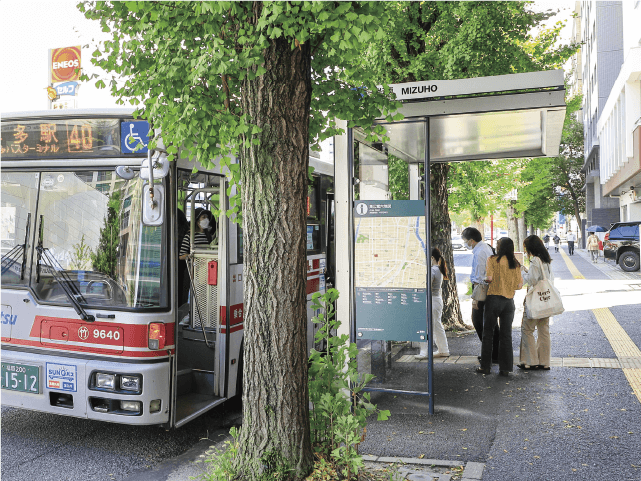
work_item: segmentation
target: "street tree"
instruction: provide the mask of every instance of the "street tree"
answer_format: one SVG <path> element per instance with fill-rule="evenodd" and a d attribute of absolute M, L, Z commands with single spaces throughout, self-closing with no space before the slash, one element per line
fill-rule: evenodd
<path fill-rule="evenodd" d="M 546 229 L 550 226 L 553 215 L 557 209 L 557 204 L 554 191 L 552 184 L 552 178 L 550 173 L 551 163 L 549 158 L 535 158 L 533 159 L 528 159 L 520 176 L 520 185 L 518 189 L 518 198 L 516 204 L 516 211 L 523 213 L 526 225 L 530 226 L 530 230 L 533 234 L 534 229 Z"/>
<path fill-rule="evenodd" d="M 377 84 L 357 60 L 369 43 L 382 40 L 387 13 L 383 3 L 365 2 L 96 2 L 79 4 L 86 17 L 100 21 L 104 32 L 111 32 L 111 39 L 93 53 L 93 62 L 114 76 L 108 83 L 117 101 L 137 106 L 136 115 L 147 119 L 153 129 L 160 129 L 172 161 L 176 156 L 192 158 L 207 167 L 215 157 L 230 171 L 230 182 L 242 192 L 231 199 L 228 216 L 242 215 L 244 242 L 244 345 L 243 426 L 241 430 L 239 466 L 245 479 L 265 479 L 276 473 L 284 474 L 280 479 L 299 479 L 309 472 L 313 462 L 310 438 L 306 335 L 306 210 L 309 146 L 339 132 L 335 119 L 344 119 L 377 133 L 384 129 L 372 127 L 375 117 L 390 117 L 399 104 L 388 99 L 389 88 L 377 89 Z M 230 162 L 232 154 L 240 158 L 239 166 Z M 98 79 L 98 86 L 106 86 L 105 79 Z"/>
<path fill-rule="evenodd" d="M 582 121 L 576 117 L 576 113 L 582 106 L 582 97 L 578 95 L 572 98 L 566 99 L 567 109 L 562 134 L 560 149 L 560 155 L 554 158 L 550 165 L 549 172 L 556 202 L 557 210 L 569 215 L 574 215 L 579 226 L 581 226 L 581 212 L 585 211 L 585 192 L 582 190 L 585 184 L 585 173 L 581 170 L 584 163 L 584 145 L 583 140 L 584 134 Z"/>
<path fill-rule="evenodd" d="M 456 79 L 536 71 L 558 68 L 577 50 L 575 45 L 555 46 L 562 26 L 559 22 L 551 28 L 543 29 L 534 37 L 530 32 L 551 16 L 550 12 L 537 13 L 530 9 L 532 2 L 491 2 L 467 1 L 463 2 L 385 2 L 391 20 L 386 27 L 387 36 L 373 43 L 363 56 L 362 68 L 371 68 L 381 83 L 393 83 L 445 79 Z M 431 177 L 432 215 L 431 222 L 432 244 L 440 249 L 448 263 L 453 266 L 453 254 L 451 244 L 451 223 L 448 210 L 449 176 L 452 169 L 456 167 L 446 163 L 432 165 Z M 456 285 L 455 275 L 443 284 L 444 322 L 452 326 L 463 327 Z M 477 163 L 476 168 L 481 169 L 489 168 Z"/>

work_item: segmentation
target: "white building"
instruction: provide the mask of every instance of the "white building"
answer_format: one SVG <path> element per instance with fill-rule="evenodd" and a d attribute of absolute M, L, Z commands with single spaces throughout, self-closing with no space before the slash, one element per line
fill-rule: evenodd
<path fill-rule="evenodd" d="M 597 123 L 597 133 L 601 150 L 600 175 L 604 195 L 617 199 L 621 221 L 641 220 L 641 159 L 640 155 L 641 137 L 641 0 L 622 1 L 623 33 L 623 46 L 624 60 Z"/>
<path fill-rule="evenodd" d="M 618 199 L 608 196 L 603 190 L 605 180 L 602 176 L 602 156 L 611 154 L 606 150 L 612 147 L 604 147 L 599 136 L 598 125 L 624 59 L 623 36 L 623 20 L 622 5 L 629 2 L 613 1 L 586 1 L 577 3 L 581 16 L 580 24 L 582 47 L 578 64 L 582 69 L 582 88 L 583 98 L 582 113 L 584 129 L 584 150 L 585 162 L 583 168 L 586 178 L 585 188 L 586 196 L 586 226 L 597 225 L 608 227 L 612 223 L 620 220 Z"/>
<path fill-rule="evenodd" d="M 575 95 L 583 93 L 583 68 L 581 50 L 580 48 L 579 50 L 571 59 L 571 70 L 569 74 L 568 91 L 569 97 L 574 97 Z M 572 19 L 572 34 L 570 39 L 572 43 L 580 43 L 582 40 L 581 15 L 581 1 L 576 1 L 574 12 L 577 16 Z M 581 117 L 577 117 L 578 121 L 582 119 Z M 576 114 L 581 115 L 581 110 Z"/>

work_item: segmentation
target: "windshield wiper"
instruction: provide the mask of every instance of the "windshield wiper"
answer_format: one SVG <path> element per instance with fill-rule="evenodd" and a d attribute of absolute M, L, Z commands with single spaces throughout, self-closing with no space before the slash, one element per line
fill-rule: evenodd
<path fill-rule="evenodd" d="M 57 281 L 72 304 L 78 315 L 86 322 L 95 322 L 95 317 L 87 313 L 83 308 L 78 300 L 86 301 L 75 284 L 66 273 L 50 252 L 48 248 L 43 248 L 43 215 L 40 216 L 39 237 L 38 245 L 36 248 L 38 255 L 37 272 L 38 282 L 39 282 L 41 263 L 48 267 L 51 275 Z"/>
<path fill-rule="evenodd" d="M 24 256 L 24 245 L 18 244 L 13 247 L 12 249 L 2 256 L 2 267 L 1 274 L 5 275 L 6 272 L 17 264 L 21 256 L 25 257 Z"/>

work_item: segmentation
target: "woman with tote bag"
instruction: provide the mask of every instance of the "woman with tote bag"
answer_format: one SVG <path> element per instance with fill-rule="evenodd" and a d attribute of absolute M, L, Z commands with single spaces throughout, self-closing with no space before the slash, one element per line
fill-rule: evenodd
<path fill-rule="evenodd" d="M 529 319 L 527 295 L 521 328 L 520 361 L 518 367 L 525 370 L 536 369 L 550 370 L 550 348 L 549 317 L 538 319 Z M 535 235 L 531 235 L 524 240 L 524 249 L 530 259 L 530 268 L 521 267 L 523 280 L 528 286 L 528 294 L 532 293 L 537 283 L 546 277 L 553 285 L 553 277 L 550 265 L 552 261 L 550 254 L 539 237 Z M 534 333 L 537 329 L 537 338 L 535 342 Z"/>

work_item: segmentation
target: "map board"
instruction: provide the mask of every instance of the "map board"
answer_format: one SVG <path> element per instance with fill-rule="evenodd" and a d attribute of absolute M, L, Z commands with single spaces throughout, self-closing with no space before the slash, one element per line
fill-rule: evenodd
<path fill-rule="evenodd" d="M 359 201 L 354 202 L 355 261 L 356 323 L 357 338 L 377 340 L 416 341 L 426 341 L 426 281 L 425 202 L 421 200 L 415 201 Z"/>

